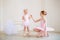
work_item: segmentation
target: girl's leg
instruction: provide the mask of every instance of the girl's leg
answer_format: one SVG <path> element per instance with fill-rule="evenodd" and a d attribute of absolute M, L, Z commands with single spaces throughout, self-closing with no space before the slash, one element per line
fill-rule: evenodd
<path fill-rule="evenodd" d="M 26 26 L 24 26 L 24 36 L 26 36 Z"/>
<path fill-rule="evenodd" d="M 43 37 L 45 35 L 44 31 L 41 31 L 41 36 Z"/>
<path fill-rule="evenodd" d="M 44 33 L 44 36 L 48 36 L 48 32 L 46 30 Z"/>
<path fill-rule="evenodd" d="M 26 26 L 24 26 L 24 32 L 26 32 Z"/>
<path fill-rule="evenodd" d="M 40 32 L 38 32 L 38 37 L 44 37 L 45 35 L 44 31 L 40 30 Z"/>
<path fill-rule="evenodd" d="M 29 27 L 27 27 L 27 32 L 29 32 Z"/>
<path fill-rule="evenodd" d="M 30 32 L 29 34 L 30 31 L 28 26 L 27 29 L 27 35 L 30 36 Z"/>
<path fill-rule="evenodd" d="M 44 36 L 49 36 L 47 30 L 46 32 L 46 28 L 45 26 Z"/>
<path fill-rule="evenodd" d="M 34 28 L 33 30 L 36 32 L 40 32 L 41 30 Z"/>
<path fill-rule="evenodd" d="M 43 31 L 42 31 L 38 32 L 37 38 L 38 37 L 43 37 L 44 36 Z"/>
<path fill-rule="evenodd" d="M 37 32 L 37 36 L 36 34 L 37 37 L 41 37 L 41 30 L 35 28 L 34 31 Z"/>

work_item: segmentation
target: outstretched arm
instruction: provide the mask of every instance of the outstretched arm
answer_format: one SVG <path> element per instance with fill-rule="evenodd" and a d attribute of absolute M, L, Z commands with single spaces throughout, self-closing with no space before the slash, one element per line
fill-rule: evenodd
<path fill-rule="evenodd" d="M 31 15 L 31 17 L 34 22 L 38 22 L 42 19 L 34 20 L 34 19 Z"/>
<path fill-rule="evenodd" d="M 22 16 L 22 20 L 24 20 L 24 16 Z"/>
<path fill-rule="evenodd" d="M 38 19 L 36 20 L 34 21 L 37 22 L 38 22 L 42 19 Z"/>
<path fill-rule="evenodd" d="M 33 17 L 32 16 L 30 13 L 29 19 Z"/>

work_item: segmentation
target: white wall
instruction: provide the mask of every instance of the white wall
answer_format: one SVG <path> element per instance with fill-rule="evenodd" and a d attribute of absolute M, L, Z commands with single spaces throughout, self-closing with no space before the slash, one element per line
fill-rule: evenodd
<path fill-rule="evenodd" d="M 35 18 L 40 17 L 37 15 L 39 15 L 41 8 L 41 0 L 3 0 L 3 21 L 4 25 L 3 23 L 4 27 L 3 30 L 6 26 L 5 25 L 7 20 L 9 19 L 13 20 L 13 21 L 18 28 L 22 29 L 24 27 L 20 25 L 22 24 L 20 24 L 22 20 L 21 18 L 23 14 L 23 9 L 27 8 L 29 13 L 31 13 Z M 31 28 L 34 27 L 34 23 L 33 25 L 32 20 L 31 21 Z M 19 25 L 17 25 L 18 22 Z M 37 25 L 38 25 L 38 24 L 37 23 Z"/>
<path fill-rule="evenodd" d="M 45 3 L 45 8 L 46 6 L 45 10 L 46 9 L 48 13 L 47 18 L 48 22 L 48 26 L 53 27 L 56 29 L 54 30 L 60 32 L 60 17 L 59 19 L 60 15 L 60 0 L 46 0 Z"/>
<path fill-rule="evenodd" d="M 0 30 L 3 30 L 3 0 L 0 0 Z"/>
<path fill-rule="evenodd" d="M 0 1 L 0 26 L 1 26 L 1 0 Z M 1 28 L 1 27 L 0 27 L 0 28 Z"/>
<path fill-rule="evenodd" d="M 59 27 L 60 29 L 59 25 L 60 27 L 59 23 L 60 25 L 60 18 L 59 20 L 60 15 L 59 17 L 60 11 L 59 12 L 60 8 L 60 3 L 59 5 L 60 1 L 60 0 L 44 0 L 46 1 L 42 0 L 3 0 L 3 17 L 2 21 L 3 19 L 2 23 L 3 25 L 1 29 L 3 29 L 7 26 L 5 26 L 7 20 L 9 19 L 13 20 L 14 23 L 18 29 L 22 29 L 24 27 L 22 26 L 21 25 L 21 21 L 22 21 L 21 17 L 23 14 L 23 9 L 26 8 L 28 9 L 28 12 L 32 14 L 34 18 L 34 19 L 38 19 L 39 18 L 39 14 L 42 9 L 46 9 L 46 10 L 48 13 L 47 18 L 48 22 L 48 26 L 50 26 L 56 29 L 56 31 L 59 31 L 60 33 Z M 34 23 L 31 19 L 30 23 L 31 21 L 31 26 L 30 24 L 31 28 L 32 28 L 39 25 L 39 23 Z M 20 24 L 20 25 L 19 26 L 19 24 Z"/>

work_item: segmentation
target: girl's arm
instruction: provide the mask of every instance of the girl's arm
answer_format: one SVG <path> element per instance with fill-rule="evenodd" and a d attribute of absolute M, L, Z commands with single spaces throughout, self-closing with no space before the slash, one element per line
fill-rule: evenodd
<path fill-rule="evenodd" d="M 24 20 L 24 16 L 22 16 L 22 20 Z"/>
<path fill-rule="evenodd" d="M 32 16 L 31 15 L 31 17 L 34 22 L 38 22 L 42 19 L 34 20 Z"/>
<path fill-rule="evenodd" d="M 35 22 L 38 22 L 42 19 L 37 19 L 39 20 L 35 20 Z"/>
<path fill-rule="evenodd" d="M 42 19 L 34 20 L 34 19 L 31 14 L 30 16 L 34 22 L 38 22 Z"/>
<path fill-rule="evenodd" d="M 29 19 L 33 17 L 32 16 L 30 13 Z"/>

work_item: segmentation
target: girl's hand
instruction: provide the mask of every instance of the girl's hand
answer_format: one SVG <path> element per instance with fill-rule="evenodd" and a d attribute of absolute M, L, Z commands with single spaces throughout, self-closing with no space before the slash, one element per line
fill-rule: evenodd
<path fill-rule="evenodd" d="M 32 20 L 35 22 L 36 22 L 34 19 Z"/>
<path fill-rule="evenodd" d="M 31 17 L 32 19 L 32 14 Z"/>
<path fill-rule="evenodd" d="M 35 22 L 36 22 L 33 18 L 31 14 L 31 16 L 32 20 Z"/>

